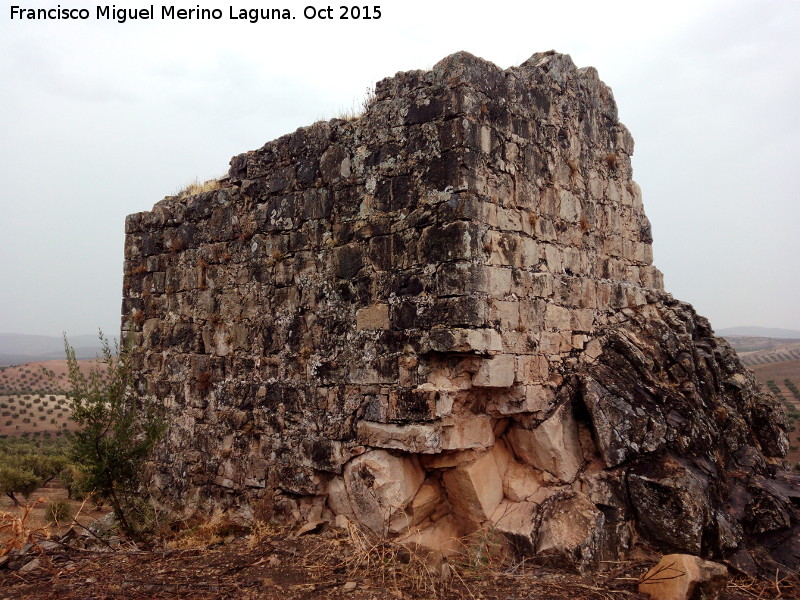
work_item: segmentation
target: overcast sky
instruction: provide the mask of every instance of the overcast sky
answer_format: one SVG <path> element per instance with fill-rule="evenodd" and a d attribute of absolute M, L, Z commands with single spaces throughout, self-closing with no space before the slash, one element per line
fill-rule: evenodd
<path fill-rule="evenodd" d="M 359 103 L 369 85 L 398 71 L 429 68 L 449 53 L 464 49 L 504 67 L 522 63 L 534 52 L 551 49 L 570 54 L 578 66 L 594 66 L 613 89 L 621 118 L 635 138 L 634 176 L 643 190 L 646 211 L 653 224 L 655 264 L 664 272 L 666 289 L 710 318 L 714 328 L 751 325 L 800 329 L 800 205 L 796 180 L 800 170 L 800 1 L 629 1 L 380 1 L 381 19 L 368 21 L 308 21 L 301 14 L 309 1 L 200 2 L 200 8 L 222 7 L 226 18 L 219 21 L 143 21 L 123 23 L 94 20 L 95 2 L 60 0 L 61 7 L 91 9 L 92 21 L 10 21 L 11 4 L 43 9 L 60 3 L 43 0 L 1 0 L 0 37 L 0 332 L 56 335 L 90 333 L 100 327 L 113 336 L 119 331 L 125 214 L 147 210 L 194 179 L 204 180 L 227 172 L 229 158 L 317 120 L 331 118 Z M 252 23 L 227 19 L 229 7 L 290 7 L 298 19 Z M 116 7 L 142 7 L 149 3 L 117 0 Z M 177 2 L 177 7 L 194 8 L 197 2 Z"/>

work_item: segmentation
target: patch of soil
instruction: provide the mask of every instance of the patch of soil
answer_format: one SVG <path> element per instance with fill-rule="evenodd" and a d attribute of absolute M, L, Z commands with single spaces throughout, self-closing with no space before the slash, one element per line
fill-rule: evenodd
<path fill-rule="evenodd" d="M 82 551 L 65 546 L 38 558 L 40 567 L 24 571 L 0 568 L 0 597 L 26 599 L 91 600 L 130 600 L 188 598 L 195 600 L 294 600 L 317 598 L 364 600 L 400 600 L 423 599 L 462 600 L 604 600 L 648 598 L 636 591 L 638 579 L 653 563 L 627 562 L 609 564 L 606 571 L 585 577 L 531 564 L 507 566 L 456 561 L 434 565 L 380 544 L 365 548 L 344 535 L 332 533 L 296 537 L 286 533 L 274 532 L 235 538 L 204 548 L 149 550 L 126 549 L 113 552 Z M 742 600 L 754 598 L 799 599 L 799 583 L 740 580 L 733 580 L 720 600 Z"/>

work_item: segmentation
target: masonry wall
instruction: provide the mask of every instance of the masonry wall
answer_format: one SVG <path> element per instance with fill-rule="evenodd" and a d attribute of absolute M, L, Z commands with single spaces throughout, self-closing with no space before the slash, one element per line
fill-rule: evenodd
<path fill-rule="evenodd" d="M 684 322 L 681 344 L 711 332 L 663 293 L 661 273 L 652 265 L 651 232 L 630 167 L 633 139 L 618 121 L 612 94 L 592 68 L 577 70 L 567 56 L 544 52 L 507 71 L 461 52 L 443 60 L 430 71 L 402 73 L 378 83 L 375 100 L 361 118 L 316 123 L 232 159 L 229 174 L 216 189 L 191 196 L 168 198 L 127 219 L 123 327 L 136 332 L 139 390 L 163 399 L 171 425 L 153 464 L 152 485 L 158 496 L 183 511 L 260 507 L 294 521 L 346 517 L 377 533 L 439 547 L 490 522 L 503 529 L 518 552 L 540 553 L 554 547 L 580 568 L 628 547 L 636 515 L 611 513 L 592 491 L 629 457 L 603 428 L 608 403 L 592 401 L 615 387 L 600 376 L 573 381 L 575 374 L 603 361 L 609 330 L 636 319 Z M 566 507 L 581 519 L 577 543 L 559 541 L 559 519 Z M 635 424 L 656 451 L 664 446 L 669 426 Z M 740 404 L 749 415 L 758 389 L 747 379 Z"/>

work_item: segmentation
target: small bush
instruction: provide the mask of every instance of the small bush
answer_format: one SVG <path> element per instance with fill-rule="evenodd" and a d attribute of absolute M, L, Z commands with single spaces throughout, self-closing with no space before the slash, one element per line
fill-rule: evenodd
<path fill-rule="evenodd" d="M 58 525 L 70 519 L 71 517 L 71 508 L 67 499 L 58 499 L 50 502 L 47 506 L 45 512 L 45 519 L 49 522 Z"/>

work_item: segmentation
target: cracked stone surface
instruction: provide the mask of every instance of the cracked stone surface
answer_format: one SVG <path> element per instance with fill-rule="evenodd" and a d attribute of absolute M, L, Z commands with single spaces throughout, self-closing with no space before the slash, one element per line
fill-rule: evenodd
<path fill-rule="evenodd" d="M 546 51 L 506 70 L 462 51 L 440 61 L 431 70 L 400 73 L 378 83 L 374 100 L 360 118 L 315 123 L 231 159 L 229 174 L 211 191 L 165 199 L 126 220 L 123 330 L 135 336 L 137 387 L 163 401 L 170 424 L 147 472 L 153 497 L 181 515 L 222 509 L 246 518 L 259 514 L 296 523 L 346 518 L 374 533 L 451 552 L 460 538 L 481 529 L 497 531 L 511 553 L 544 554 L 582 572 L 625 555 L 640 538 L 666 551 L 698 554 L 752 573 L 798 566 L 798 476 L 782 470 L 788 442 L 782 410 L 702 316 L 664 291 L 661 273 L 652 263 L 652 234 L 630 163 L 634 139 L 619 121 L 612 94 L 593 68 L 577 69 L 568 56 Z"/>

